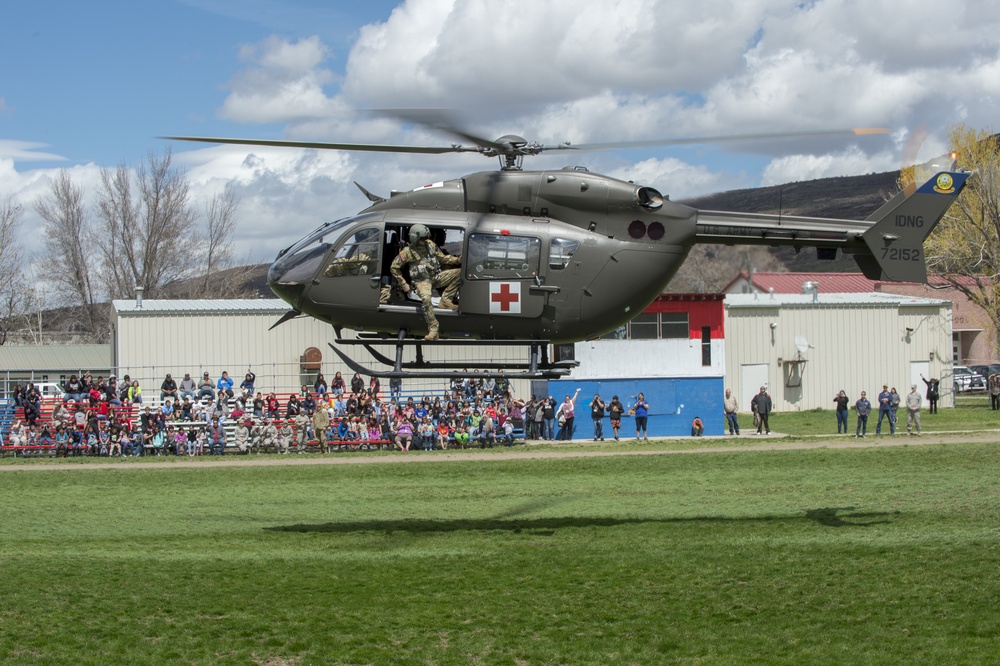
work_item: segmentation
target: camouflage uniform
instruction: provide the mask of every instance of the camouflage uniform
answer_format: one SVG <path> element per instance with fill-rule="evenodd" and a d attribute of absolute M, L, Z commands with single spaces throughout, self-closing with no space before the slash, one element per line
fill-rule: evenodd
<path fill-rule="evenodd" d="M 294 437 L 294 432 L 291 424 L 286 421 L 280 430 L 280 433 L 277 442 L 279 450 L 279 453 L 288 454 L 291 443 Z"/>
<path fill-rule="evenodd" d="M 408 266 L 414 289 L 422 301 L 422 311 L 428 327 L 428 339 L 436 339 L 439 329 L 439 325 L 434 313 L 431 297 L 433 288 L 437 288 L 441 293 L 440 307 L 455 309 L 454 301 L 461 283 L 461 268 L 442 270 L 441 265 L 461 266 L 461 258 L 443 253 L 434 242 L 428 239 L 405 247 L 393 261 L 390 268 L 390 272 L 395 282 L 402 288 L 406 283 L 402 273 L 402 267 Z"/>
<path fill-rule="evenodd" d="M 330 421 L 328 411 L 323 408 L 319 408 L 314 414 L 312 418 L 312 423 L 315 431 L 315 435 L 318 441 L 320 452 L 326 452 L 326 430 L 329 426 Z"/>
<path fill-rule="evenodd" d="M 264 427 L 259 421 L 255 421 L 250 433 L 250 450 L 255 453 L 260 451 L 263 445 Z"/>
<path fill-rule="evenodd" d="M 265 449 L 273 448 L 276 453 L 281 453 L 281 449 L 280 436 L 277 428 L 273 423 L 269 423 L 263 427 L 262 446 Z"/>
<path fill-rule="evenodd" d="M 308 428 L 311 422 L 310 418 L 305 414 L 300 412 L 294 419 L 296 441 L 297 443 L 296 449 L 298 453 L 305 453 L 307 450 L 307 443 L 309 438 L 308 433 Z"/>
<path fill-rule="evenodd" d="M 352 257 L 345 257 L 334 259 L 326 268 L 324 272 L 324 277 L 339 277 L 375 274 L 374 262 L 371 255 L 365 252 L 361 252 Z"/>
<path fill-rule="evenodd" d="M 235 432 L 235 440 L 237 449 L 241 453 L 250 453 L 250 443 L 248 429 L 241 423 L 237 425 Z"/>

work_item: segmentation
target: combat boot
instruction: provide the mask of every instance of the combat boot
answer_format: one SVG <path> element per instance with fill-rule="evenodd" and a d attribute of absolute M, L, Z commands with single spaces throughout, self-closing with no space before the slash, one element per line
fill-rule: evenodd
<path fill-rule="evenodd" d="M 442 297 L 439 301 L 437 308 L 446 309 L 456 311 L 458 310 L 458 305 L 453 302 L 448 298 Z"/>
<path fill-rule="evenodd" d="M 425 341 L 435 341 L 439 339 L 439 329 L 437 325 L 434 325 L 429 328 L 429 332 L 424 338 Z"/>

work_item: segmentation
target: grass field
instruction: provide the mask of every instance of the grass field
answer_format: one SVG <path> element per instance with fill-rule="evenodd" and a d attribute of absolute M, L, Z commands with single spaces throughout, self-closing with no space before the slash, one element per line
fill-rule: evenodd
<path fill-rule="evenodd" d="M 996 445 L 975 444 L 874 449 L 755 452 L 542 460 L 495 460 L 398 464 L 196 468 L 46 470 L 44 465 L 0 476 L 3 517 L 0 546 L 0 663 L 467 664 L 987 663 L 997 660 L 1000 542 Z"/>

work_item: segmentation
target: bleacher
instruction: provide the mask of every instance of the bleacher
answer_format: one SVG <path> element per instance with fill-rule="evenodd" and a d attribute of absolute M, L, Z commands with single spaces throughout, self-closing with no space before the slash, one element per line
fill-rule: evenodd
<path fill-rule="evenodd" d="M 0 418 L 0 431 L 3 435 L 3 443 L 0 447 L 0 456 L 54 456 L 56 452 L 55 441 L 47 445 L 35 443 L 13 445 L 9 443 L 9 435 L 13 422 L 17 420 L 24 422 L 24 408 L 15 407 L 12 400 L 6 400 Z M 305 450 L 315 452 L 352 451 L 391 448 L 393 444 L 389 439 L 359 440 L 334 438 L 327 441 L 325 449 L 321 450 L 319 441 L 314 437 L 307 441 Z M 163 407 L 158 397 L 151 397 L 140 404 L 125 405 L 115 409 L 120 416 L 123 412 L 132 426 L 132 432 L 140 432 L 141 415 L 148 405 L 154 414 Z M 226 432 L 225 453 L 238 453 L 235 432 L 239 424 L 230 417 L 223 422 Z M 39 432 L 43 425 L 52 425 L 52 413 L 59 399 L 46 398 L 42 400 L 40 417 L 37 422 Z M 293 420 L 279 418 L 272 421 L 280 429 L 287 424 L 293 428 L 293 434 L 287 445 L 288 450 L 297 450 L 297 436 Z M 167 423 L 177 429 L 187 430 L 204 426 L 204 421 L 171 421 Z M 149 450 L 145 455 L 162 455 L 173 450 L 173 442 L 164 442 L 164 446 Z M 276 394 L 283 413 L 291 392 Z M 523 427 L 514 430 L 514 441 L 525 439 Z M 334 430 L 339 426 L 341 417 L 331 417 L 331 424 Z M 405 402 L 409 396 L 418 401 L 425 396 L 404 394 L 401 399 Z M 230 411 L 234 408 L 236 399 L 229 399 Z M 452 447 L 456 444 L 454 436 L 449 440 Z M 201 454 L 208 455 L 209 451 L 205 450 Z M 54 426 L 52 432 L 54 439 Z"/>

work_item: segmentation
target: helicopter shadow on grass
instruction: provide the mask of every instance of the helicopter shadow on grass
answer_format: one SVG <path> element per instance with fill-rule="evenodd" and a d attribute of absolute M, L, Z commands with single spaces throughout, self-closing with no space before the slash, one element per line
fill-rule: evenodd
<path fill-rule="evenodd" d="M 857 512 L 855 507 L 831 507 L 807 510 L 806 518 L 815 522 L 822 526 L 838 528 L 845 527 L 867 527 L 882 524 L 887 524 L 891 522 L 890 517 L 899 516 L 901 512 Z"/>
<path fill-rule="evenodd" d="M 825 508 L 808 510 L 803 514 L 752 516 L 742 517 L 704 516 L 664 518 L 626 518 L 591 516 L 575 516 L 528 518 L 513 517 L 542 507 L 533 505 L 503 513 L 491 518 L 465 519 L 421 519 L 373 520 L 300 524 L 263 528 L 275 532 L 345 534 L 363 532 L 406 533 L 417 534 L 446 533 L 464 531 L 506 531 L 516 534 L 525 533 L 538 536 L 552 536 L 561 528 L 613 527 L 648 524 L 677 525 L 697 523 L 720 524 L 761 524 L 794 521 L 805 519 L 826 527 L 865 527 L 889 523 L 892 516 L 898 516 L 899 512 L 874 512 L 839 514 L 845 511 L 854 511 L 855 507 Z M 863 518 L 876 520 L 858 521 Z"/>

